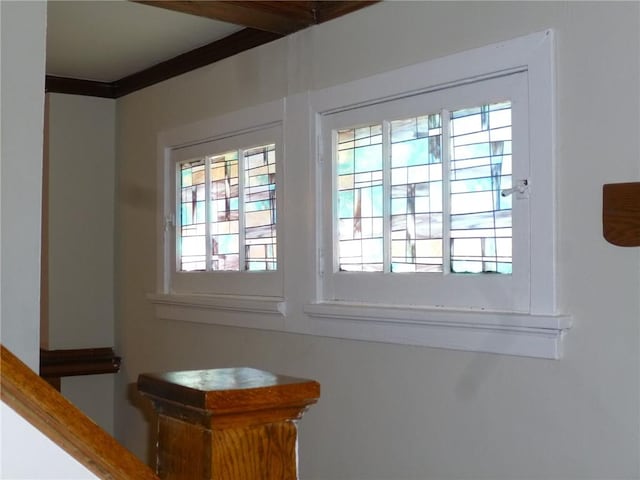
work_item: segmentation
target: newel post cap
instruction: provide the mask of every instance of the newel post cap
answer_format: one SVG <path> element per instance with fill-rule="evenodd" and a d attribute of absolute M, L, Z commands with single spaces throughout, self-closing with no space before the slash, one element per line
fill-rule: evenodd
<path fill-rule="evenodd" d="M 228 368 L 141 374 L 138 379 L 138 390 L 153 401 L 157 408 L 170 406 L 197 411 L 213 418 L 228 415 L 237 415 L 253 413 L 280 412 L 282 417 L 299 418 L 307 407 L 317 402 L 320 395 L 320 384 L 313 380 L 280 375 L 248 367 Z"/>

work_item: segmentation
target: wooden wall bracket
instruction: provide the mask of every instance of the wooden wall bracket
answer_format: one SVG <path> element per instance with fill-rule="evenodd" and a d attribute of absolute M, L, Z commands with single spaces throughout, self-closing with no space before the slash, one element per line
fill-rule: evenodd
<path fill-rule="evenodd" d="M 606 240 L 614 245 L 627 247 L 640 246 L 640 182 L 632 182 L 628 183 L 605 184 L 603 187 L 603 213 L 602 217 L 603 227 L 603 235 Z"/>
<path fill-rule="evenodd" d="M 121 358 L 116 356 L 112 348 L 95 348 L 60 350 L 54 350 L 40 349 L 40 376 L 46 380 L 55 388 L 60 392 L 60 381 L 61 377 L 116 373 L 120 370 Z"/>

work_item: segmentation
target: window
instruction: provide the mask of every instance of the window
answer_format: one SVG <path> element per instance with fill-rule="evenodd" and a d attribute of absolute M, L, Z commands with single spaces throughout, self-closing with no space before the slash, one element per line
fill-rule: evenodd
<path fill-rule="evenodd" d="M 177 312 L 165 309 L 162 315 L 172 317 L 185 315 L 185 309 L 212 309 L 283 314 L 283 272 L 279 245 L 283 224 L 279 214 L 282 206 L 283 139 L 282 124 L 284 104 L 281 100 L 165 132 L 159 137 L 162 167 L 163 201 L 164 208 L 162 226 L 163 247 L 161 254 L 162 275 L 159 279 L 159 292 L 150 297 L 154 303 L 183 309 Z"/>
<path fill-rule="evenodd" d="M 571 323 L 569 317 L 559 314 L 555 288 L 555 218 L 553 168 L 553 75 L 552 32 L 548 31 L 461 53 L 320 91 L 312 95 L 312 108 L 315 113 L 317 142 L 318 268 L 316 298 L 305 306 L 305 312 L 315 321 L 314 330 L 332 336 L 558 358 L 562 336 Z"/>
<path fill-rule="evenodd" d="M 323 290 L 325 299 L 378 303 L 497 309 L 525 312 L 528 307 L 529 222 L 527 194 L 511 195 L 512 178 L 528 183 L 529 169 L 526 74 L 520 72 L 325 115 L 322 119 L 325 185 L 320 191 L 332 193 L 323 203 L 333 207 L 323 212 L 324 231 L 323 244 Z"/>

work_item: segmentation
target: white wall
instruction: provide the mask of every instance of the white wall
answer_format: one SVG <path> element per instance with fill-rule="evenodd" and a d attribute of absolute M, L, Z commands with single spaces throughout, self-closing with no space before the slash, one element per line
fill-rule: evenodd
<path fill-rule="evenodd" d="M 49 349 L 68 349 L 102 347 L 112 347 L 114 343 L 113 297 L 114 243 L 115 117 L 115 100 L 63 94 L 49 94 Z M 113 432 L 113 374 L 62 378 L 62 393 L 106 431 Z"/>
<path fill-rule="evenodd" d="M 40 231 L 44 90 L 44 67 L 46 2 L 21 2 L 1 1 L 0 5 L 1 13 L 1 85 L 0 90 L 1 108 L 1 173 L 0 228 L 1 282 L 0 286 L 2 342 L 33 369 L 37 371 L 39 362 Z"/>
<path fill-rule="evenodd" d="M 28 422 L 3 402 L 0 406 L 0 415 L 2 426 L 2 442 L 4 446 L 0 460 L 0 477 L 5 479 L 18 480 L 50 479 L 69 480 L 85 480 L 98 478 L 91 472 Z M 34 452 L 38 452 L 35 458 Z M 29 453 L 28 457 L 24 453 Z"/>
<path fill-rule="evenodd" d="M 603 183 L 640 180 L 640 3 L 602 2 L 385 2 L 124 97 L 117 102 L 116 343 L 126 362 L 116 384 L 116 436 L 141 457 L 150 459 L 150 426 L 130 390 L 140 372 L 245 365 L 320 380 L 323 398 L 301 420 L 300 477 L 307 479 L 604 479 L 640 477 L 640 303 L 640 249 L 623 249 L 607 244 L 601 236 L 601 188 Z M 553 361 L 371 343 L 158 320 L 145 296 L 156 289 L 156 136 L 160 131 L 311 88 L 321 88 L 547 28 L 555 28 L 557 41 L 558 186 L 560 297 L 563 310 L 574 315 L 575 326 L 567 337 L 565 359 Z M 286 177 L 299 202 L 287 205 L 286 217 L 298 221 L 285 239 L 285 262 L 312 256 L 311 201 L 308 194 L 310 158 L 287 158 Z M 285 273 L 290 323 L 302 318 L 301 299 L 289 294 L 311 295 L 311 261 L 302 261 Z"/>
<path fill-rule="evenodd" d="M 43 125 L 46 6 L 45 2 L 17 2 L 1 1 L 0 6 L 1 63 L 0 72 L 1 131 L 0 189 L 1 201 L 0 230 L 1 286 L 0 290 L 1 314 L 1 341 L 34 370 L 38 370 L 39 352 L 39 301 L 42 141 Z M 97 478 L 89 472 L 2 402 L 0 409 L 0 477 L 8 479 L 48 479 Z"/>

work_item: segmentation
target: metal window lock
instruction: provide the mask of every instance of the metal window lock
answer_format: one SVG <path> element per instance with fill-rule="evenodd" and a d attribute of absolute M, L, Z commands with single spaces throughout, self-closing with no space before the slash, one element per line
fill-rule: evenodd
<path fill-rule="evenodd" d="M 514 187 L 508 189 L 502 190 L 501 195 L 502 197 L 506 197 L 515 193 L 516 193 L 518 198 L 525 197 L 529 190 L 529 184 L 527 179 L 523 179 L 517 181 Z"/>

